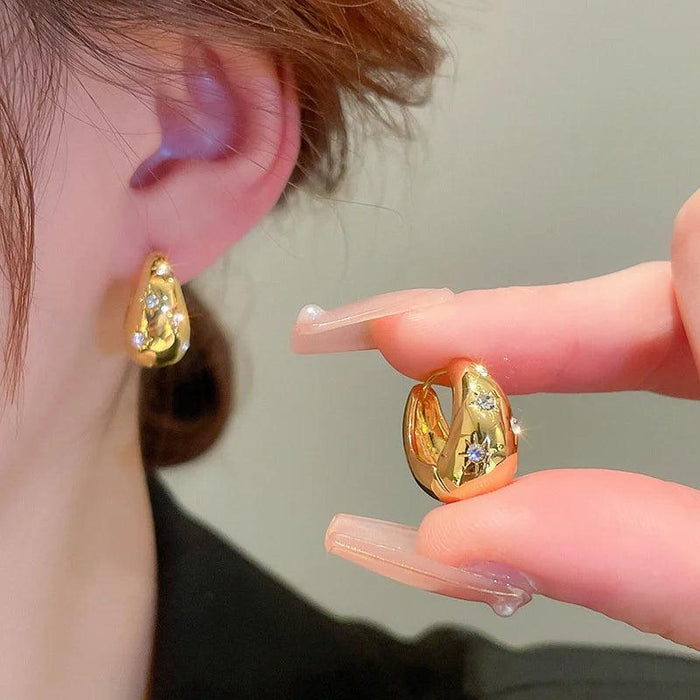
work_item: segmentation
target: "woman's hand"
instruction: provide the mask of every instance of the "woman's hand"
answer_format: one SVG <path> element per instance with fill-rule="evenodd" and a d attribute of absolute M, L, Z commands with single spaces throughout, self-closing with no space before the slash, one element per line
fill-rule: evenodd
<path fill-rule="evenodd" d="M 416 530 L 340 515 L 330 527 L 327 542 L 330 550 L 401 581 L 453 596 L 487 601 L 506 614 L 528 600 L 530 592 L 592 608 L 639 628 L 700 649 L 700 491 L 638 474 L 601 469 L 560 469 L 530 474 L 495 492 L 434 509 Z M 597 279 L 546 287 L 471 291 L 446 297 L 444 290 L 395 295 L 344 311 L 324 312 L 316 307 L 306 310 L 296 327 L 293 346 L 301 352 L 377 347 L 394 367 L 410 377 L 423 380 L 431 371 L 460 356 L 477 358 L 485 363 L 507 393 L 647 390 L 687 398 L 700 399 L 700 193 L 694 194 L 676 218 L 671 262 L 648 263 Z"/>

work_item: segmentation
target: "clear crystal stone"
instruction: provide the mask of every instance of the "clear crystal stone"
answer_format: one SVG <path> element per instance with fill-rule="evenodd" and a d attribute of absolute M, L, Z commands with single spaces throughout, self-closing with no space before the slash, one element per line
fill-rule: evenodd
<path fill-rule="evenodd" d="M 190 345 L 190 343 L 186 341 L 184 343 L 183 341 L 181 348 L 183 352 L 185 352 L 189 349 Z"/>
<path fill-rule="evenodd" d="M 170 267 L 165 263 L 160 263 L 156 268 L 155 273 L 159 276 L 165 276 L 169 275 L 170 271 Z"/>
<path fill-rule="evenodd" d="M 516 436 L 521 434 L 522 430 L 522 426 L 518 419 L 514 417 L 511 417 L 510 422 L 511 428 Z"/>
<path fill-rule="evenodd" d="M 139 331 L 132 334 L 132 342 L 133 346 L 139 349 L 145 345 L 147 339 L 145 334 Z"/>
<path fill-rule="evenodd" d="M 176 328 L 181 324 L 184 319 L 184 315 L 183 314 L 179 312 L 175 312 L 172 317 L 172 325 Z"/>
<path fill-rule="evenodd" d="M 146 296 L 145 300 L 145 304 L 148 309 L 155 309 L 159 305 L 160 301 L 158 295 L 154 293 L 151 293 Z"/>
<path fill-rule="evenodd" d="M 481 409 L 485 411 L 490 411 L 494 409 L 496 405 L 495 397 L 492 394 L 483 392 L 478 394 L 475 399 L 477 406 Z"/>
<path fill-rule="evenodd" d="M 488 371 L 483 365 L 479 364 L 478 364 L 474 366 L 474 371 L 475 371 L 483 377 L 487 377 L 489 375 Z"/>
<path fill-rule="evenodd" d="M 486 451 L 482 445 L 478 444 L 469 445 L 466 451 L 466 455 L 469 460 L 474 463 L 478 463 L 482 461 L 486 456 Z"/>
<path fill-rule="evenodd" d="M 166 313 L 170 310 L 170 306 L 167 304 L 163 304 L 161 307 L 161 312 Z"/>

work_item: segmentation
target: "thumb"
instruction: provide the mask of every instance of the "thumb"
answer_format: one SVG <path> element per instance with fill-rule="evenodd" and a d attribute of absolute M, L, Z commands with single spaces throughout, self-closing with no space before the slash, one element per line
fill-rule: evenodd
<path fill-rule="evenodd" d="M 498 561 L 527 574 L 538 594 L 587 607 L 646 631 L 700 649 L 700 560 L 696 547 L 700 534 L 700 491 L 638 474 L 608 470 L 566 469 L 539 472 L 522 477 L 504 489 L 433 510 L 420 526 L 415 549 L 422 555 L 455 567 L 470 561 Z"/>
<path fill-rule="evenodd" d="M 428 514 L 417 531 L 410 527 L 346 515 L 336 516 L 327 532 L 326 545 L 330 552 L 403 583 L 452 597 L 487 602 L 500 614 L 509 614 L 528 601 L 533 593 L 590 608 L 649 632 L 700 649 L 700 562 L 696 544 L 700 536 L 700 493 L 690 488 L 632 473 L 587 469 L 563 469 L 532 473 L 495 492 L 436 508 Z"/>

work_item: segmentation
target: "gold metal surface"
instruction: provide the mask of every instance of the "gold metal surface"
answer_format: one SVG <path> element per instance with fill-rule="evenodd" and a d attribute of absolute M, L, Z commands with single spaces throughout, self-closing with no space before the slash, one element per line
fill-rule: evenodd
<path fill-rule="evenodd" d="M 129 355 L 138 363 L 146 367 L 160 367 L 176 363 L 183 357 L 190 344 L 190 321 L 181 287 L 173 272 L 171 265 L 163 254 L 154 252 L 146 259 L 138 281 L 135 294 L 127 310 L 125 324 L 125 332 Z"/>
<path fill-rule="evenodd" d="M 422 384 L 413 387 L 408 397 L 403 420 L 403 442 L 411 472 L 420 486 L 434 498 L 446 502 L 460 500 L 501 487 L 512 481 L 516 471 L 519 426 L 513 418 L 509 400 L 501 388 L 482 365 L 463 359 L 458 359 L 433 374 Z M 449 425 L 443 414 L 438 397 L 431 385 L 443 376 L 448 380 L 452 389 L 452 414 Z"/>

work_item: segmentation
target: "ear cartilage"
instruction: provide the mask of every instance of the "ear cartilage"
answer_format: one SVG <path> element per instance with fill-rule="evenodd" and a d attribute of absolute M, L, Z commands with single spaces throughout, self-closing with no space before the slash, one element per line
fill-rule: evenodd
<path fill-rule="evenodd" d="M 184 59 L 183 74 L 186 96 L 180 100 L 160 94 L 156 96 L 156 111 L 161 131 L 161 142 L 157 150 L 142 162 L 131 177 L 130 186 L 135 189 L 142 189 L 156 183 L 164 177 L 171 167 L 182 161 L 193 160 L 219 160 L 235 154 L 240 128 L 237 102 L 232 85 L 217 54 L 200 42 L 191 42 Z"/>

